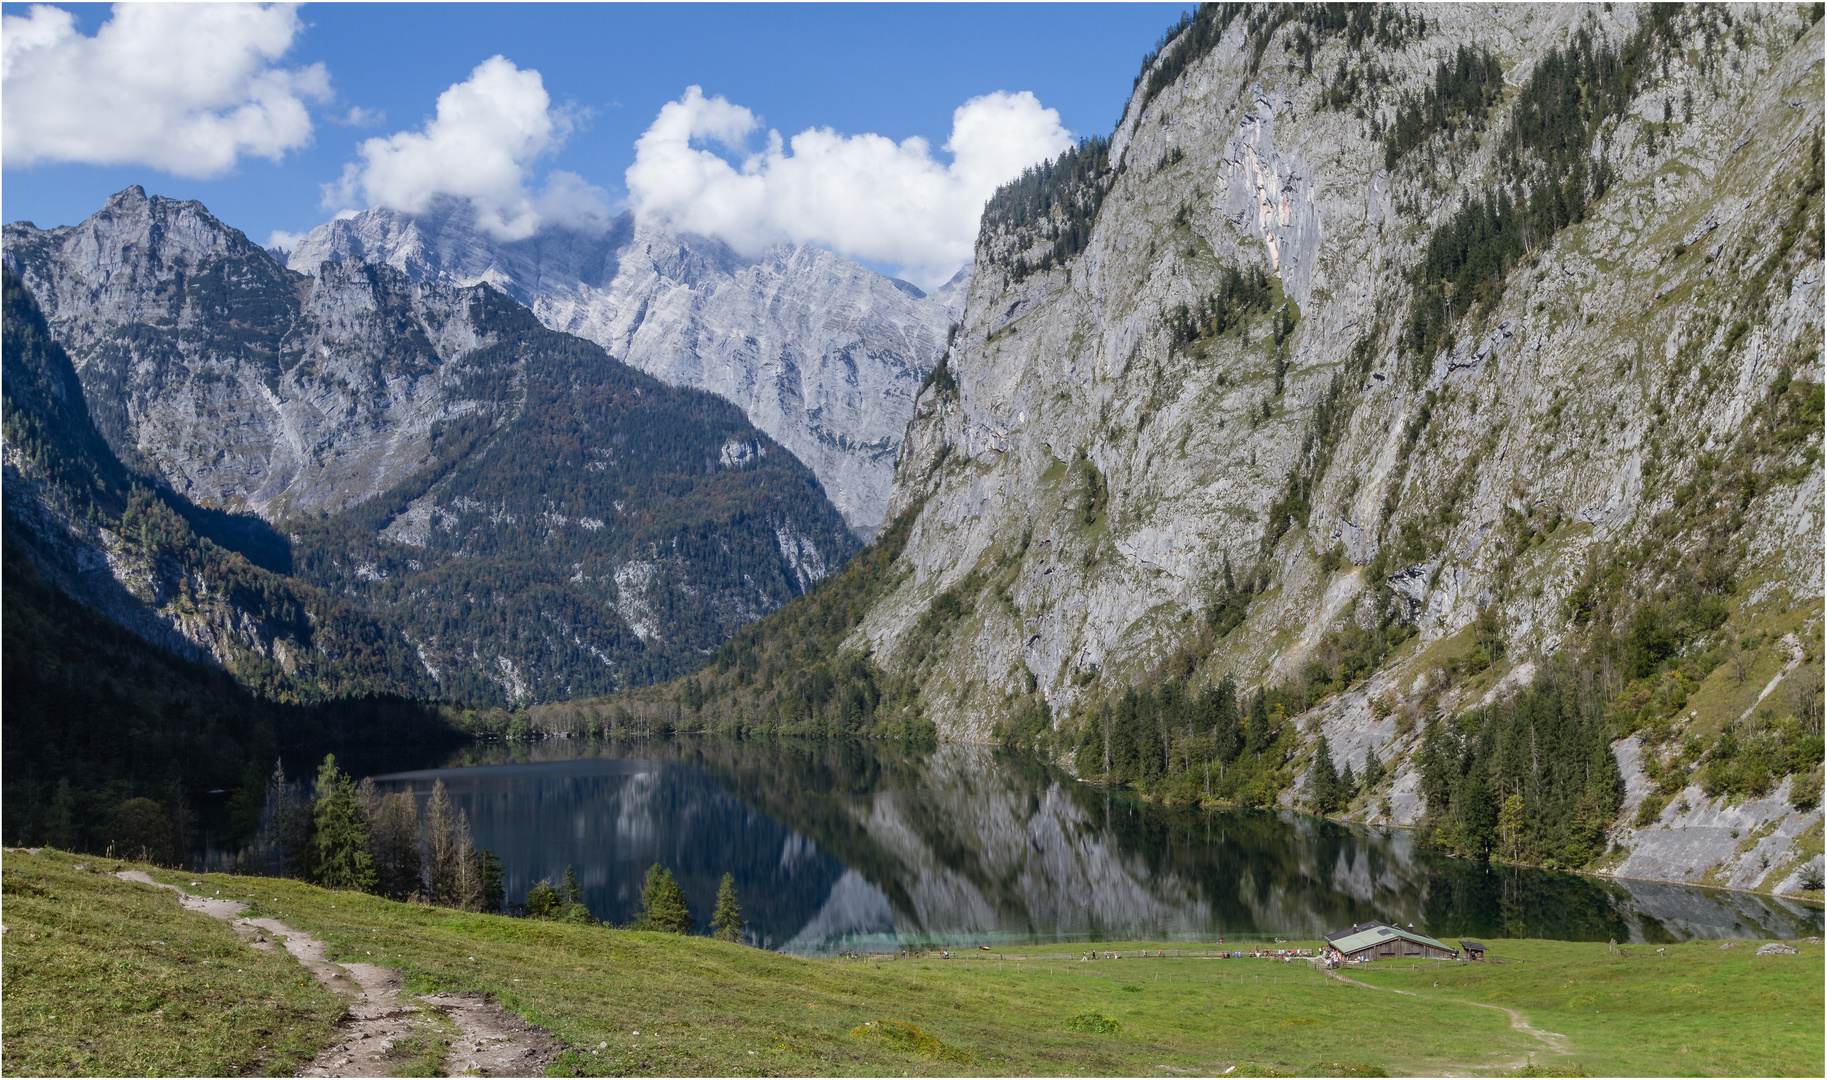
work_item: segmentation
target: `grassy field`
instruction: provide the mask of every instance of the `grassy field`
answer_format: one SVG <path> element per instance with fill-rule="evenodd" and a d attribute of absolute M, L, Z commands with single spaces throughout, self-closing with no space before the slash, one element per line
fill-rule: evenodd
<path fill-rule="evenodd" d="M 1510 1071 L 1523 1066 L 1598 1075 L 1821 1075 L 1822 952 L 1808 944 L 1800 956 L 1761 958 L 1703 943 L 1613 957 L 1604 945 L 1524 941 L 1491 944 L 1524 964 L 1370 969 L 1353 977 L 1413 995 L 1341 984 L 1298 966 L 1266 961 L 1136 957 L 1137 950 L 1170 943 L 1106 943 L 1126 958 L 1081 963 L 1070 946 L 1009 949 L 946 960 L 799 959 L 718 942 L 457 913 L 267 879 L 153 875 L 242 899 L 328 942 L 343 956 L 396 966 L 415 990 L 482 990 L 555 1033 L 569 1048 L 553 1069 L 560 1074 L 1212 1074 L 1360 1075 Z M 266 970 L 222 928 L 145 889 L 66 869 L 72 858 L 48 854 L 38 858 L 7 854 L 5 1063 L 8 1074 L 68 1070 L 63 1047 L 94 1046 L 84 1072 L 223 1072 L 282 1067 L 326 1038 L 323 1019 L 336 1011 L 297 971 Z M 35 953 L 17 949 L 25 888 L 39 890 L 31 916 L 41 933 L 79 909 L 88 938 L 107 949 L 152 938 L 189 942 L 196 959 L 234 958 L 245 981 L 230 983 L 219 963 L 174 988 L 189 1010 L 128 1060 L 120 1035 L 142 1019 L 72 1020 L 84 1000 L 115 1001 L 109 964 L 64 960 L 62 987 Z M 293 1057 L 234 1056 L 233 1043 L 250 1013 L 274 1018 L 278 1000 L 296 1002 L 284 1023 Z M 1522 1010 L 1531 1025 L 1565 1037 L 1563 1055 L 1500 1011 L 1465 1003 L 1482 1002 Z M 184 1057 L 186 1024 L 215 1049 L 213 1058 Z M 165 927 L 181 919 L 195 924 L 183 936 Z"/>
<path fill-rule="evenodd" d="M 171 892 L 122 882 L 94 870 L 115 870 L 117 862 L 47 853 L 39 856 L 7 852 L 0 877 L 4 924 L 3 980 L 0 984 L 0 1068 L 8 1075 L 290 1075 L 326 1043 L 344 1008 L 341 998 L 323 990 L 290 956 L 264 953 L 245 946 L 225 923 L 183 910 Z"/>
<path fill-rule="evenodd" d="M 1580 943 L 1530 941 L 1490 943 L 1499 954 L 1526 958 L 1524 965 L 1456 965 L 1434 972 L 1370 965 L 1353 977 L 1380 987 L 1410 991 L 1424 1000 L 1458 998 L 1520 1009 L 1534 1026 L 1566 1036 L 1573 1052 L 1566 1058 L 1538 1057 L 1540 1064 L 1571 1060 L 1591 1075 L 1827 1075 L 1823 1033 L 1823 952 L 1820 944 L 1798 943 L 1799 956 L 1754 956 L 1760 942 L 1743 942 L 1723 951 L 1720 942 L 1694 942 L 1668 946 L 1662 955 L 1649 946 L 1626 946 L 1626 956 L 1613 956 L 1606 947 Z"/>

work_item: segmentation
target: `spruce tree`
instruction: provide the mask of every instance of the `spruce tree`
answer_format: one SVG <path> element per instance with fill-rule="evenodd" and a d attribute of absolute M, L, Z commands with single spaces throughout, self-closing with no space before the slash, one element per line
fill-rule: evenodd
<path fill-rule="evenodd" d="M 656 863 L 648 871 L 642 897 L 643 911 L 633 927 L 637 929 L 684 934 L 689 934 L 694 924 L 682 889 L 677 883 L 670 870 Z"/>
<path fill-rule="evenodd" d="M 481 905 L 484 912 L 499 913 L 505 901 L 505 886 L 503 866 L 498 856 L 487 848 L 478 849 L 477 856 L 481 886 Z"/>
<path fill-rule="evenodd" d="M 563 882 L 558 891 L 559 899 L 558 919 L 563 922 L 590 925 L 594 925 L 598 921 L 583 902 L 581 887 L 573 867 L 567 864 Z"/>
<path fill-rule="evenodd" d="M 1346 804 L 1355 796 L 1358 785 L 1351 766 L 1347 761 L 1339 777 L 1337 802 L 1341 805 Z"/>
<path fill-rule="evenodd" d="M 252 837 L 258 829 L 267 804 L 267 776 L 257 761 L 250 759 L 240 785 L 229 802 L 229 826 L 231 837 L 239 843 Z"/>
<path fill-rule="evenodd" d="M 726 872 L 721 881 L 712 922 L 715 937 L 720 941 L 739 942 L 746 924 L 736 893 L 733 875 Z"/>
<path fill-rule="evenodd" d="M 1309 775 L 1308 792 L 1309 805 L 1314 812 L 1322 815 L 1330 813 L 1336 806 L 1339 782 L 1330 754 L 1329 743 L 1322 734 L 1317 742 Z"/>
<path fill-rule="evenodd" d="M 358 801 L 356 785 L 337 766 L 333 755 L 327 755 L 319 771 L 312 815 L 314 830 L 312 849 L 314 876 L 318 883 L 330 888 L 372 891 L 377 880 L 369 849 L 370 831 Z"/>
<path fill-rule="evenodd" d="M 312 818 L 310 810 L 283 772 L 282 762 L 277 761 L 269 783 L 262 846 L 265 853 L 269 871 L 275 875 L 305 879 L 310 878 Z"/>

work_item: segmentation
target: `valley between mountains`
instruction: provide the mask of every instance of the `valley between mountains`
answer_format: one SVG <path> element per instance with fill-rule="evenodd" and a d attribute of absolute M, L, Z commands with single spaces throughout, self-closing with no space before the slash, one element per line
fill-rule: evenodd
<path fill-rule="evenodd" d="M 493 734 L 703 731 L 1005 743 L 1167 804 L 1267 806 L 1414 829 L 1422 843 L 1464 857 L 1822 897 L 1822 22 L 1809 7 L 1207 5 L 1162 37 L 1114 128 L 1007 184 L 986 206 L 973 262 L 931 296 L 815 248 L 782 246 L 756 258 L 627 214 L 594 232 L 551 230 L 512 244 L 488 239 L 457 200 L 415 216 L 380 208 L 318 228 L 287 254 L 266 251 L 198 205 L 127 189 L 79 226 L 6 225 L 6 689 L 10 731 L 7 842 L 43 843 L 85 796 L 70 793 L 70 761 L 172 807 L 338 725 Z M 60 719 L 71 694 L 135 749 L 102 748 Z"/>

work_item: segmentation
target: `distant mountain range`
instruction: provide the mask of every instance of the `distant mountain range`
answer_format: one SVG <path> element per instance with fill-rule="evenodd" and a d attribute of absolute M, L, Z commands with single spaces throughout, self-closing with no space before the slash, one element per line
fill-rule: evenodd
<path fill-rule="evenodd" d="M 496 287 L 413 280 L 392 266 L 346 262 L 296 274 L 197 203 L 149 197 L 136 186 L 79 225 L 45 231 L 20 222 L 5 227 L 5 267 L 17 280 L 8 322 L 36 298 L 48 342 L 72 362 L 87 408 L 44 414 L 49 450 L 16 454 L 9 425 L 7 526 L 41 550 L 46 581 L 113 580 L 75 594 L 155 643 L 237 671 L 261 656 L 264 690 L 305 701 L 348 692 L 396 692 L 511 705 L 643 684 L 688 670 L 739 627 L 792 598 L 850 556 L 859 543 L 808 469 L 718 396 L 670 386 L 624 365 L 587 340 L 549 330 Z M 192 532 L 199 551 L 236 552 L 269 575 L 264 594 L 300 590 L 346 605 L 387 658 L 352 680 L 311 674 L 331 661 L 308 603 L 296 633 L 274 633 L 245 594 L 222 591 L 202 565 L 175 565 L 109 513 L 96 517 L 65 487 L 99 468 L 122 493 L 141 486 Z M 86 446 L 114 464 L 68 470 L 64 444 Z M 160 588 L 190 573 L 196 587 Z M 9 418 L 16 357 L 8 356 Z"/>
<path fill-rule="evenodd" d="M 815 247 L 785 245 L 745 258 L 720 241 L 675 233 L 626 213 L 596 232 L 552 228 L 520 241 L 498 242 L 477 228 L 468 201 L 448 199 L 415 216 L 381 207 L 325 224 L 308 234 L 287 256 L 290 269 L 316 276 L 325 262 L 379 264 L 397 269 L 414 281 L 468 286 L 487 282 L 526 306 L 548 327 L 594 341 L 626 363 L 671 385 L 706 390 L 740 406 L 751 422 L 809 465 L 850 527 L 866 538 L 881 525 L 902 437 L 923 380 L 945 350 L 950 325 L 962 317 L 969 267 L 931 295 Z"/>

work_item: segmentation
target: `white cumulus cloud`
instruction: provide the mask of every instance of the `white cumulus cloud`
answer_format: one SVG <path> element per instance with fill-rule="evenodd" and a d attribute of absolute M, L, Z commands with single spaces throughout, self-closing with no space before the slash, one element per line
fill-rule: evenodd
<path fill-rule="evenodd" d="M 271 232 L 267 241 L 265 247 L 288 253 L 294 249 L 308 234 L 275 229 Z"/>
<path fill-rule="evenodd" d="M 848 256 L 896 266 L 901 274 L 929 287 L 946 279 L 970 258 L 982 207 L 994 190 L 1026 167 L 1059 154 L 1073 143 L 1055 110 L 1043 107 L 1033 94 L 998 92 L 970 99 L 954 111 L 951 138 L 942 148 L 953 156 L 949 165 L 934 157 L 927 140 L 916 137 L 899 142 L 874 134 L 847 136 L 828 128 L 807 129 L 784 144 L 779 132 L 768 131 L 765 149 L 745 155 L 739 168 L 701 144 L 716 143 L 740 155 L 762 123 L 750 110 L 691 86 L 680 100 L 667 104 L 637 142 L 635 161 L 625 175 L 635 212 L 665 220 L 683 230 L 719 237 L 738 249 L 753 252 L 780 241 L 813 244 Z"/>
<path fill-rule="evenodd" d="M 306 103 L 329 98 L 329 78 L 321 63 L 291 70 L 277 66 L 301 27 L 292 4 L 118 4 L 93 37 L 82 35 L 69 11 L 35 4 L 26 16 L 6 15 L 0 22 L 0 148 L 8 167 L 49 161 L 108 165 L 139 163 L 183 176 L 208 177 L 231 170 L 243 154 L 272 159 L 311 141 L 312 123 Z"/>
<path fill-rule="evenodd" d="M 535 194 L 529 186 L 535 162 L 561 145 L 572 129 L 572 114 L 553 107 L 538 70 L 523 70 L 498 54 L 477 66 L 466 81 L 451 86 L 438 97 L 436 115 L 420 130 L 367 139 L 357 148 L 361 161 L 348 163 L 339 182 L 325 187 L 325 206 L 346 206 L 355 200 L 417 214 L 442 195 L 467 199 L 474 207 L 478 226 L 500 239 L 521 239 L 548 222 L 578 226 L 602 222 L 607 214 L 601 192 L 570 172 L 551 172 L 541 193 Z"/>

